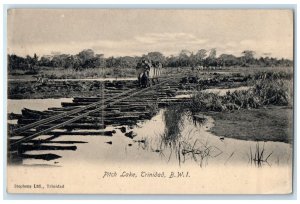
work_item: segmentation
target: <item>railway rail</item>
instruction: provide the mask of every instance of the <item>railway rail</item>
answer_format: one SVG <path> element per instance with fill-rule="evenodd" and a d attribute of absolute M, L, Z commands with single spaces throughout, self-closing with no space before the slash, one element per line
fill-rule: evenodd
<path fill-rule="evenodd" d="M 78 108 L 71 109 L 63 112 L 59 112 L 56 114 L 32 123 L 27 124 L 12 130 L 9 134 L 11 136 L 22 136 L 21 139 L 14 140 L 10 140 L 9 144 L 11 149 L 15 149 L 20 145 L 42 135 L 52 133 L 50 132 L 54 130 L 71 124 L 97 112 L 102 111 L 120 103 L 124 101 L 127 101 L 134 97 L 155 91 L 155 89 L 160 87 L 163 88 L 163 85 L 173 81 L 175 77 L 171 77 L 171 78 L 163 80 L 157 84 L 143 89 L 139 88 L 133 88 L 119 94 L 110 97 L 106 99 L 102 98 L 95 102 L 92 101 L 91 103 Z M 42 127 L 48 127 L 45 129 L 39 129 Z M 33 128 L 36 131 L 32 131 Z"/>

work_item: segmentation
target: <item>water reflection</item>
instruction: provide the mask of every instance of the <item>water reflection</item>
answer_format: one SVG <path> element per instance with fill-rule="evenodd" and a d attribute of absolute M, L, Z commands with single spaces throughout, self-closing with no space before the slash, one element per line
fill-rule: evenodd
<path fill-rule="evenodd" d="M 153 164 L 157 165 L 164 164 L 170 164 L 185 165 L 189 164 L 196 165 L 201 167 L 239 165 L 271 167 L 285 165 L 291 165 L 292 159 L 292 149 L 290 144 L 279 142 L 260 142 L 240 140 L 213 135 L 209 130 L 215 124 L 212 118 L 204 115 L 200 115 L 195 119 L 190 113 L 183 110 L 178 107 L 171 107 L 167 109 L 162 109 L 150 120 L 140 121 L 136 126 L 125 126 L 125 133 L 122 127 L 107 127 L 105 131 L 115 130 L 114 136 L 66 135 L 61 134 L 47 143 L 43 143 L 42 148 L 38 149 L 34 149 L 29 145 L 26 151 L 21 153 L 27 156 L 20 162 L 24 165 L 31 165 L 35 166 L 44 165 L 53 165 L 62 166 L 82 161 L 93 163 L 106 164 L 112 163 Z M 9 102 L 16 105 L 10 106 L 8 112 L 19 112 L 23 107 L 34 109 L 38 104 L 33 100 L 27 100 L 31 103 L 27 103 L 23 100 L 13 100 Z M 49 99 L 41 99 L 47 101 L 47 106 L 39 108 L 41 110 L 50 107 L 58 106 L 58 102 L 53 103 L 49 103 Z M 124 136 L 131 131 L 137 136 L 132 138 Z M 41 136 L 35 139 L 38 145 L 39 140 L 47 138 L 47 136 Z M 38 155 L 47 155 L 48 160 L 44 160 Z M 65 141 L 72 141 L 76 149 L 74 147 L 70 148 L 70 143 Z M 205 117 L 205 121 L 200 119 Z"/>
<path fill-rule="evenodd" d="M 161 141 L 156 143 L 160 144 L 158 147 L 160 154 L 164 155 L 168 162 L 178 162 L 179 164 L 195 162 L 202 167 L 210 165 L 250 165 L 259 166 L 290 165 L 292 152 L 291 145 L 286 143 L 269 141 L 265 142 L 247 141 L 215 136 L 209 130 L 214 124 L 212 117 L 202 115 L 206 120 L 201 120 L 195 123 L 195 120 L 190 113 L 176 109 L 165 109 L 163 115 L 168 115 L 168 117 L 163 117 L 165 125 L 172 124 L 168 127 L 166 126 L 163 133 L 157 139 Z M 176 117 L 176 114 L 181 115 L 181 117 Z M 171 135 L 176 132 L 178 135 Z"/>

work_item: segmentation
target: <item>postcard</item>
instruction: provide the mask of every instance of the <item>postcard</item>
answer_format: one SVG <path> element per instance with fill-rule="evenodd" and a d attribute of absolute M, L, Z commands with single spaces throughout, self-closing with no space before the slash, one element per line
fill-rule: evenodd
<path fill-rule="evenodd" d="M 294 100 L 294 11 L 287 9 L 101 9 L 16 9 L 7 9 L 7 189 L 7 193 L 66 194 L 290 194 L 293 190 L 293 162 L 294 140 L 293 124 Z"/>

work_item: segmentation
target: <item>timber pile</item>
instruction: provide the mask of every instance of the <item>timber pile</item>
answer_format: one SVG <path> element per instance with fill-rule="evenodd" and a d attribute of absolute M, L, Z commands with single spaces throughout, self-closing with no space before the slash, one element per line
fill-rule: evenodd
<path fill-rule="evenodd" d="M 121 126 L 127 124 L 133 125 L 140 120 L 149 119 L 153 116 L 153 106 L 163 107 L 169 105 L 184 102 L 184 99 L 169 98 L 175 96 L 177 91 L 176 87 L 169 86 L 160 88 L 160 89 L 133 97 L 117 103 L 107 108 L 103 111 L 90 114 L 90 115 L 79 120 L 73 123 L 60 128 L 63 129 L 71 130 L 76 129 L 103 129 L 108 125 Z M 91 104 L 113 96 L 110 94 L 106 97 L 74 97 L 73 102 L 61 102 L 62 108 L 49 108 L 45 111 L 38 111 L 25 108 L 22 111 L 22 115 L 17 117 L 19 126 L 30 124 L 39 120 L 47 118 L 63 112 L 73 110 L 79 107 L 82 107 Z M 75 115 L 58 120 L 50 124 L 57 124 L 63 122 L 67 119 L 72 119 Z M 124 90 L 114 89 L 113 94 L 121 94 Z M 47 125 L 43 126 L 39 129 L 46 129 L 52 125 Z M 102 120 L 103 124 L 100 124 Z M 85 110 L 89 111 L 90 109 Z"/>
<path fill-rule="evenodd" d="M 89 114 L 75 121 L 51 130 L 44 135 L 50 136 L 50 139 L 43 140 L 33 139 L 18 147 L 19 156 L 23 155 L 25 159 L 31 157 L 23 153 L 28 151 L 37 150 L 76 150 L 77 146 L 60 146 L 60 144 L 73 144 L 72 141 L 52 141 L 52 139 L 62 135 L 67 135 L 74 136 L 78 135 L 83 136 L 113 136 L 116 130 L 108 131 L 104 130 L 108 126 L 114 126 L 117 130 L 121 126 L 127 125 L 131 126 L 136 124 L 140 121 L 151 119 L 158 110 L 158 108 L 180 103 L 186 102 L 187 98 L 175 98 L 178 88 L 178 84 L 168 84 L 133 96 L 120 101 L 108 100 L 107 99 L 123 93 L 129 90 L 131 86 L 125 85 L 121 82 L 117 83 L 106 82 L 105 89 L 94 97 L 74 97 L 73 102 L 61 102 L 62 107 L 49 108 L 45 111 L 37 111 L 24 108 L 21 115 L 10 114 L 11 118 L 17 119 L 17 125 L 9 124 L 8 128 L 10 132 L 17 128 L 32 124 L 41 120 L 47 119 L 51 117 L 105 100 L 105 104 L 113 103 L 100 111 L 97 112 L 87 113 L 91 110 L 101 107 L 101 103 L 94 107 L 87 108 L 79 113 L 76 113 L 39 126 L 21 133 L 19 136 L 28 137 L 36 133 L 63 123 L 68 120 L 71 120 L 85 113 Z M 41 156 L 36 156 L 40 159 L 58 158 L 58 155 L 47 155 Z M 124 135 L 130 138 L 134 138 L 134 133 L 124 132 Z M 10 156 L 14 155 L 16 150 L 12 148 Z M 43 145 L 43 143 L 49 143 L 54 145 Z M 9 142 L 16 140 L 12 137 Z"/>

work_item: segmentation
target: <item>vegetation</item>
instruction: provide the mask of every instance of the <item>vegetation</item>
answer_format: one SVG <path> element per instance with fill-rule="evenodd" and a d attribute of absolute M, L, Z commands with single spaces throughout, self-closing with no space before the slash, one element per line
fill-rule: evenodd
<path fill-rule="evenodd" d="M 215 121 L 214 127 L 210 131 L 216 135 L 246 140 L 269 141 L 277 141 L 289 143 L 292 143 L 293 119 L 293 86 L 292 73 L 280 72 L 261 72 L 250 76 L 248 79 L 251 86 L 248 90 L 241 90 L 232 92 L 228 92 L 224 95 L 219 95 L 215 93 L 207 93 L 199 91 L 193 96 L 190 104 L 187 104 L 187 108 L 194 114 L 202 112 L 213 117 Z"/>
<path fill-rule="evenodd" d="M 285 106 L 267 106 L 269 107 L 247 110 L 249 109 L 243 109 L 231 111 L 219 112 L 206 112 L 205 114 L 213 117 L 214 121 L 214 125 L 210 131 L 214 134 L 219 136 L 244 140 L 261 141 L 276 141 L 288 143 L 292 143 L 293 139 L 293 109 Z"/>
<path fill-rule="evenodd" d="M 268 105 L 273 105 L 292 106 L 293 100 L 293 85 L 291 80 L 282 79 L 272 80 L 268 78 L 263 78 L 255 81 L 253 87 L 248 90 L 241 90 L 232 92 L 228 92 L 223 96 L 213 93 L 209 93 L 199 92 L 193 96 L 191 101 L 190 108 L 192 112 L 207 111 L 217 111 L 219 112 L 228 110 L 245 109 L 257 108 Z M 274 76 L 270 76 L 270 78 L 274 78 Z"/>
<path fill-rule="evenodd" d="M 185 135 L 182 134 L 182 130 L 184 127 L 184 123 L 186 119 L 190 119 L 189 114 L 186 112 L 188 111 L 184 105 L 176 105 L 176 107 L 168 107 L 164 112 L 163 118 L 165 123 L 165 129 L 164 133 L 160 135 L 159 140 L 159 146 L 156 152 L 158 152 L 170 160 L 173 154 L 176 159 L 180 165 L 186 161 L 189 160 L 195 161 L 201 168 L 208 164 L 208 159 L 219 156 L 223 152 L 215 146 L 211 146 L 207 140 L 205 143 L 191 136 L 191 131 Z"/>
<path fill-rule="evenodd" d="M 268 159 L 272 154 L 274 152 L 272 152 L 267 155 L 263 154 L 265 153 L 265 143 L 263 143 L 263 147 L 260 147 L 259 143 L 257 141 L 256 147 L 254 152 L 252 152 L 252 148 L 250 146 L 250 152 L 248 156 L 249 157 L 249 161 L 252 165 L 254 163 L 255 166 L 262 167 L 263 164 L 265 163 L 269 165 L 271 165 L 268 163 Z"/>
<path fill-rule="evenodd" d="M 217 135 L 241 139 L 246 139 L 264 141 L 274 141 L 291 142 L 292 138 L 292 120 L 293 92 L 293 83 L 291 74 L 282 72 L 262 72 L 255 74 L 249 78 L 252 87 L 247 90 L 242 90 L 231 92 L 227 92 L 227 94 L 222 96 L 214 93 L 207 93 L 199 92 L 192 97 L 192 101 L 189 105 L 190 110 L 194 113 L 204 111 L 215 119 L 215 125 L 211 131 Z"/>
<path fill-rule="evenodd" d="M 237 57 L 233 55 L 223 54 L 217 57 L 217 53 L 216 49 L 206 50 L 201 48 L 198 52 L 194 53 L 187 50 L 183 50 L 176 56 L 165 56 L 159 52 L 152 52 L 139 56 L 133 56 L 111 57 L 105 58 L 103 54 L 96 54 L 92 49 L 86 49 L 75 55 L 65 54 L 57 54 L 38 57 L 35 53 L 32 57 L 28 55 L 25 57 L 18 56 L 14 54 L 8 55 L 8 67 L 9 73 L 16 73 L 16 70 L 20 70 L 27 71 L 27 74 L 34 74 L 47 68 L 71 69 L 76 71 L 99 68 L 108 68 L 115 69 L 114 71 L 118 73 L 125 68 L 129 68 L 131 69 L 135 68 L 140 60 L 145 59 L 162 63 L 163 67 L 195 67 L 200 66 L 207 67 L 211 66 L 216 67 L 216 66 L 223 67 L 251 67 L 255 66 L 264 67 L 273 67 L 280 66 L 285 67 L 292 66 L 293 62 L 287 59 L 281 59 L 266 57 L 254 58 L 255 52 L 250 50 L 246 50 L 242 52 L 242 56 Z"/>
<path fill-rule="evenodd" d="M 172 145 L 170 144 L 174 142 L 179 139 L 178 138 L 180 135 L 181 130 L 183 126 L 183 120 L 184 110 L 179 107 L 179 106 L 175 108 L 167 108 L 167 109 L 164 113 L 164 119 L 166 128 L 163 137 L 163 141 L 167 147 L 167 144 Z"/>

